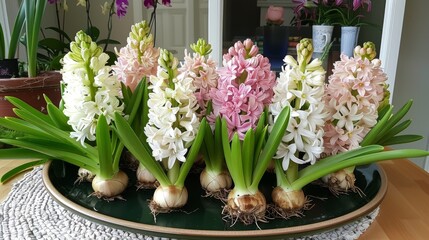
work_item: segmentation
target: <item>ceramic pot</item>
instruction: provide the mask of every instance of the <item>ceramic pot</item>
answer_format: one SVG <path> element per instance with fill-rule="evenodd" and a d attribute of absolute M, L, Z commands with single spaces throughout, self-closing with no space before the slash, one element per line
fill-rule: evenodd
<path fill-rule="evenodd" d="M 15 116 L 13 110 L 13 105 L 8 102 L 5 98 L 7 96 L 11 96 L 19 98 L 42 112 L 46 112 L 46 103 L 44 99 L 44 94 L 48 96 L 54 104 L 58 105 L 61 98 L 60 83 L 62 79 L 62 75 L 58 72 L 52 72 L 44 72 L 33 78 L 16 78 L 0 79 L 0 117 L 9 116 Z"/>
<path fill-rule="evenodd" d="M 353 56 L 353 51 L 357 44 L 358 37 L 360 28 L 359 27 L 351 26 L 344 26 L 342 27 L 341 28 L 341 53 L 351 57 Z"/>
<path fill-rule="evenodd" d="M 312 37 L 314 52 L 317 53 L 322 53 L 326 45 L 327 45 L 331 42 L 333 30 L 334 27 L 329 25 L 313 25 L 312 28 Z"/>

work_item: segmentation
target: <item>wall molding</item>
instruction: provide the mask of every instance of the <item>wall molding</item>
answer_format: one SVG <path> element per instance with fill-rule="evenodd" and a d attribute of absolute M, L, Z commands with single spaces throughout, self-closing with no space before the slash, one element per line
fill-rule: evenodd
<path fill-rule="evenodd" d="M 386 0 L 381 42 L 380 53 L 380 59 L 382 63 L 384 70 L 388 77 L 389 90 L 391 93 L 390 97 L 390 101 L 392 104 L 396 74 L 397 66 L 399 55 L 400 46 L 404 16 L 405 10 L 406 0 Z"/>

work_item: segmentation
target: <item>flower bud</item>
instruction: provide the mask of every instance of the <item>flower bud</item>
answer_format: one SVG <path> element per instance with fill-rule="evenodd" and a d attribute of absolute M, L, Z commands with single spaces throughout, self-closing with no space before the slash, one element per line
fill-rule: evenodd
<path fill-rule="evenodd" d="M 307 38 L 303 38 L 297 45 L 297 54 L 298 64 L 301 66 L 305 67 L 306 64 L 310 62 L 313 53 L 313 49 L 312 40 Z"/>
<path fill-rule="evenodd" d="M 193 51 L 197 53 L 201 56 L 206 56 L 212 52 L 211 45 L 207 43 L 204 39 L 200 38 L 197 42 L 196 44 L 191 44 L 190 46 Z"/>
<path fill-rule="evenodd" d="M 357 46 L 354 50 L 354 57 L 361 57 L 359 58 L 364 59 L 366 58 L 371 61 L 372 60 L 376 57 L 376 51 L 375 44 L 372 42 L 365 42 L 363 45 L 363 47 L 359 46 Z"/>

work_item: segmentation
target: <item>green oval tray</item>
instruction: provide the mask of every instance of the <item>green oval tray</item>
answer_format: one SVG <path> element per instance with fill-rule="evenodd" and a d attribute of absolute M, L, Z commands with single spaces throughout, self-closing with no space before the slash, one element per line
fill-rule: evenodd
<path fill-rule="evenodd" d="M 312 201 L 314 207 L 304 212 L 304 217 L 293 217 L 289 219 L 273 219 L 266 223 L 258 223 L 259 228 L 254 224 L 246 226 L 238 222 L 231 227 L 231 223 L 223 221 L 221 213 L 223 204 L 219 200 L 203 197 L 204 193 L 201 189 L 199 183 L 199 175 L 191 173 L 186 182 L 189 194 L 188 204 L 180 211 L 156 215 L 156 223 L 148 207 L 148 200 L 152 198 L 153 190 L 137 190 L 134 186 L 135 178 L 130 175 L 130 185 L 122 195 L 127 201 L 117 200 L 108 202 L 89 195 L 93 192 L 90 183 L 74 184 L 77 174 L 77 167 L 60 161 L 53 161 L 46 165 L 43 172 L 44 184 L 54 200 L 67 209 L 89 220 L 112 227 L 151 236 L 185 239 L 217 239 L 221 238 L 274 239 L 312 234 L 337 227 L 352 221 L 369 213 L 379 205 L 384 197 L 387 190 L 387 181 L 384 171 L 376 164 L 357 167 L 355 171 L 356 179 L 356 185 L 363 191 L 364 195 L 360 196 L 356 193 L 350 193 L 346 195 L 334 196 L 327 189 L 315 184 L 311 184 L 305 187 L 304 191 L 307 196 L 313 196 Z M 261 182 L 260 188 L 270 202 L 270 192 L 275 182 L 275 174 L 266 174 Z"/>

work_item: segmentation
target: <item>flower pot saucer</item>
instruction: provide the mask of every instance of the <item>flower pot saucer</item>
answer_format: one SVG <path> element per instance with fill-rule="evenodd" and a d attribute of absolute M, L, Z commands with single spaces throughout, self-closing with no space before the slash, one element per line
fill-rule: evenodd
<path fill-rule="evenodd" d="M 305 195 L 310 196 L 314 206 L 309 210 L 305 211 L 303 217 L 292 217 L 288 219 L 271 219 L 266 223 L 247 225 L 238 222 L 231 226 L 230 222 L 223 221 L 221 212 L 223 204 L 219 200 L 203 197 L 204 193 L 199 186 L 199 175 L 191 172 L 186 183 L 189 194 L 189 199 L 187 205 L 179 211 L 158 214 L 155 221 L 148 207 L 148 201 L 152 196 L 153 190 L 137 190 L 134 186 L 135 178 L 130 174 L 130 185 L 122 195 L 125 200 L 106 201 L 90 195 L 93 191 L 89 183 L 74 184 L 77 174 L 77 167 L 58 161 L 52 161 L 45 166 L 43 172 L 43 181 L 48 191 L 55 201 L 67 209 L 89 220 L 112 227 L 150 236 L 184 239 L 240 239 L 244 238 L 255 239 L 274 239 L 301 236 L 328 230 L 343 225 L 366 215 L 379 206 L 387 191 L 387 179 L 385 173 L 378 165 L 374 164 L 357 167 L 355 171 L 356 179 L 356 184 L 362 191 L 364 195 L 360 196 L 357 192 L 335 196 L 327 189 L 315 184 L 311 184 L 304 188 Z M 267 197 L 267 202 L 270 202 L 269 195 L 275 181 L 275 176 L 267 173 L 261 182 L 260 188 Z"/>

